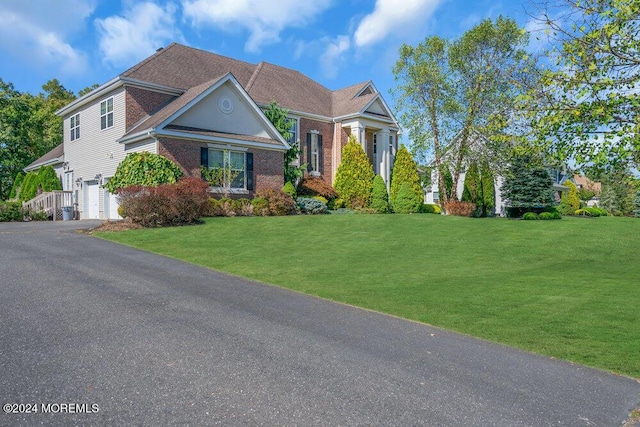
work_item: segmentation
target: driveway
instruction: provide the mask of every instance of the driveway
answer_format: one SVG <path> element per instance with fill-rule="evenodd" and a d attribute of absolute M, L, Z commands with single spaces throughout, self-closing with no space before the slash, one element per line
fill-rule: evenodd
<path fill-rule="evenodd" d="M 0 414 L 0 425 L 70 424 L 149 425 L 374 425 L 615 426 L 624 423 L 630 411 L 640 405 L 640 384 L 636 380 L 516 350 L 420 324 L 314 298 L 135 250 L 75 232 L 74 228 L 94 226 L 96 222 L 75 222 L 0 224 L 0 404 L 15 404 L 10 410 L 22 413 L 35 407 L 38 413 Z"/>

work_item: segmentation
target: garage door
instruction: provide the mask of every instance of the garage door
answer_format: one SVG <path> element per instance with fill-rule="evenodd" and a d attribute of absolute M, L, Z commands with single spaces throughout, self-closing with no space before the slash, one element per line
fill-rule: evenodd
<path fill-rule="evenodd" d="M 84 218 L 93 219 L 99 219 L 99 184 L 91 184 L 85 183 L 86 192 L 85 193 L 85 213 Z"/>

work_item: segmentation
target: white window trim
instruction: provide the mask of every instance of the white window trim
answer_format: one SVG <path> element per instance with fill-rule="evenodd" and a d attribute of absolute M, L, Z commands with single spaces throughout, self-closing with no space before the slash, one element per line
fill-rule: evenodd
<path fill-rule="evenodd" d="M 100 126 L 101 130 L 105 130 L 113 127 L 115 123 L 114 110 L 114 97 L 112 96 L 100 102 Z M 111 111 L 107 111 L 108 105 L 108 101 L 111 100 Z M 102 113 L 102 105 L 105 104 L 105 114 Z M 102 120 L 105 116 L 105 127 L 102 127 Z M 109 125 L 108 119 L 111 114 L 111 125 Z"/>
<path fill-rule="evenodd" d="M 69 121 L 70 125 L 70 141 L 74 141 L 80 139 L 80 115 L 81 114 L 77 113 L 76 114 L 71 116 Z M 71 123 L 75 122 L 75 126 Z"/>
<path fill-rule="evenodd" d="M 231 187 L 231 182 L 225 178 L 224 186 L 210 186 L 210 191 L 217 193 L 224 193 L 228 192 L 232 194 L 249 194 L 249 190 L 247 188 L 247 163 L 246 156 L 247 148 L 241 147 L 233 147 L 233 149 L 229 148 L 229 146 L 222 146 L 214 144 L 208 144 L 209 154 L 209 159 L 210 157 L 211 150 L 223 151 L 224 166 L 226 172 L 226 165 L 231 163 L 230 157 L 232 152 L 243 154 L 244 163 L 243 173 L 244 171 L 244 178 L 243 187 Z"/>

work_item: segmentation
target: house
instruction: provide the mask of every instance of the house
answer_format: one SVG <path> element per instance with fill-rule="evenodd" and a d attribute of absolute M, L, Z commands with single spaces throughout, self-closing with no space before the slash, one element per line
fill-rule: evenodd
<path fill-rule="evenodd" d="M 213 193 L 226 191 L 238 196 L 251 197 L 262 188 L 282 188 L 284 153 L 295 140 L 301 142 L 302 153 L 300 162 L 306 163 L 309 175 L 319 176 L 331 184 L 341 160 L 341 151 L 351 133 L 361 143 L 371 162 L 373 169 L 388 182 L 397 144 L 399 125 L 385 101 L 371 81 L 332 91 L 297 71 L 265 62 L 253 64 L 173 43 L 89 93 L 60 109 L 57 113 L 64 121 L 63 153 L 56 152 L 64 190 L 73 191 L 80 218 L 118 218 L 116 197 L 103 188 L 127 153 L 146 151 L 162 155 L 174 161 L 187 176 L 201 176 L 201 167 L 229 166 L 235 174 L 223 188 L 210 188 Z M 261 111 L 273 100 L 288 111 L 292 125 L 292 137 L 286 142 Z"/>

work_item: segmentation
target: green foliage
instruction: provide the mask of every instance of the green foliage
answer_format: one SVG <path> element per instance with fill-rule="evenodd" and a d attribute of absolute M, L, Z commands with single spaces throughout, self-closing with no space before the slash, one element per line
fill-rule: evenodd
<path fill-rule="evenodd" d="M 525 220 L 539 220 L 540 218 L 538 214 L 534 212 L 526 212 L 523 216 L 522 218 Z"/>
<path fill-rule="evenodd" d="M 636 192 L 634 199 L 634 212 L 633 210 L 634 215 L 636 218 L 640 218 L 640 190 Z"/>
<path fill-rule="evenodd" d="M 575 184 L 571 181 L 566 181 L 563 185 L 569 188 L 567 192 L 563 192 L 560 205 L 559 210 L 565 214 L 573 214 L 576 210 L 580 208 L 580 202 L 579 193 L 577 188 Z"/>
<path fill-rule="evenodd" d="M 528 44 L 527 32 L 520 30 L 514 20 L 500 16 L 495 20 L 484 20 L 455 40 L 449 41 L 436 36 L 429 37 L 416 46 L 402 45 L 393 70 L 398 87 L 394 91 L 402 125 L 409 131 L 409 138 L 413 143 L 412 149 L 420 159 L 428 153 L 433 153 L 436 168 L 441 172 L 446 165 L 445 153 L 450 157 L 453 185 L 445 192 L 440 184 L 440 200 L 444 203 L 456 197 L 454 193 L 462 167 L 469 159 L 471 145 L 478 133 L 487 137 L 487 142 L 494 142 L 485 147 L 483 157 L 493 160 L 504 157 L 505 149 L 509 147 L 504 131 L 515 109 L 515 99 L 522 89 L 513 83 L 513 76 L 519 75 L 531 65 L 524 51 Z M 391 195 L 392 205 L 395 194 L 393 190 Z"/>
<path fill-rule="evenodd" d="M 527 210 L 551 206 L 555 203 L 555 197 L 553 193 L 553 180 L 547 170 L 537 160 L 529 155 L 514 155 L 512 159 L 504 182 L 502 186 L 502 196 L 507 202 L 509 207 Z"/>
<path fill-rule="evenodd" d="M 398 212 L 396 205 L 398 197 L 403 185 L 406 185 L 408 193 L 404 198 L 408 200 L 403 200 L 401 210 L 405 210 L 410 206 L 418 207 L 423 202 L 424 198 L 423 190 L 420 184 L 420 179 L 417 168 L 417 165 L 412 156 L 405 146 L 402 144 L 397 153 L 392 170 L 389 196 L 390 202 L 394 212 Z"/>
<path fill-rule="evenodd" d="M 295 162 L 299 159 L 301 152 L 299 141 L 290 142 L 290 148 L 284 153 L 284 181 L 294 183 L 303 176 L 305 165 L 295 165 Z M 265 115 L 287 142 L 291 137 L 292 124 L 291 120 L 287 118 L 288 110 L 280 107 L 275 100 L 264 110 Z"/>
<path fill-rule="evenodd" d="M 599 202 L 599 206 L 605 209 L 614 216 L 628 215 L 632 213 L 634 208 L 633 202 L 636 191 L 631 174 L 626 170 L 622 170 L 607 174 L 602 177 L 602 189 Z"/>
<path fill-rule="evenodd" d="M 422 204 L 422 200 L 416 197 L 415 192 L 411 188 L 409 184 L 405 182 L 401 185 L 400 189 L 397 194 L 393 207 L 395 213 L 403 214 L 414 213 L 418 213 Z"/>
<path fill-rule="evenodd" d="M 379 174 L 374 177 L 373 184 L 372 195 L 371 208 L 375 210 L 378 213 L 389 213 L 390 211 L 389 197 L 388 196 L 386 185 L 383 179 Z"/>
<path fill-rule="evenodd" d="M 261 197 L 257 197 L 252 200 L 252 204 L 254 212 L 254 215 L 261 216 L 269 216 L 270 214 L 269 205 L 269 201 L 266 199 Z"/>
<path fill-rule="evenodd" d="M 465 176 L 463 191 L 461 200 L 463 201 L 476 203 L 476 205 L 481 197 L 482 188 L 480 180 L 480 174 L 477 165 L 474 161 L 469 167 Z"/>
<path fill-rule="evenodd" d="M 163 156 L 146 152 L 140 152 L 138 153 L 129 153 L 125 158 L 118 166 L 114 175 L 105 186 L 109 192 L 114 193 L 119 189 L 130 185 L 157 186 L 161 184 L 169 184 L 176 183 L 181 176 L 182 178 L 182 172 L 178 166 L 170 160 Z"/>
<path fill-rule="evenodd" d="M 441 214 L 442 212 L 441 208 L 439 205 L 435 204 L 422 204 L 419 211 L 420 213 L 424 213 Z"/>
<path fill-rule="evenodd" d="M 554 215 L 553 213 L 549 212 L 540 212 L 542 213 L 538 214 L 538 219 L 542 220 L 546 220 L 561 219 L 561 216 L 559 215 Z"/>
<path fill-rule="evenodd" d="M 539 86 L 534 86 L 525 100 L 523 110 L 529 113 L 539 146 L 546 150 L 547 154 L 560 160 L 573 159 L 578 167 L 586 165 L 614 168 L 634 163 L 638 165 L 640 158 L 640 99 L 636 89 L 640 83 L 640 3 L 636 0 L 582 0 L 557 3 L 547 2 L 540 8 L 539 23 L 551 37 L 551 49 L 546 53 L 552 65 L 541 77 Z"/>
<path fill-rule="evenodd" d="M 295 199 L 297 196 L 295 186 L 289 181 L 287 181 L 284 185 L 282 189 L 282 191 L 288 194 L 293 198 Z"/>
<path fill-rule="evenodd" d="M 33 198 L 37 195 L 38 187 L 38 175 L 35 171 L 31 171 L 26 174 L 21 186 L 20 191 L 20 201 L 27 201 Z"/>
<path fill-rule="evenodd" d="M 481 169 L 481 184 L 482 196 L 481 201 L 482 208 L 482 212 L 481 216 L 486 216 L 490 215 L 492 211 L 495 206 L 495 179 L 494 175 L 489 166 L 486 162 Z"/>
<path fill-rule="evenodd" d="M 39 169 L 37 176 L 37 186 L 42 189 L 43 192 L 47 192 L 57 190 L 62 190 L 62 186 L 60 180 L 52 166 L 44 166 Z"/>
<path fill-rule="evenodd" d="M 487 163 L 485 163 L 480 172 L 477 164 L 473 161 L 465 175 L 464 188 L 462 196 L 462 200 L 476 204 L 477 209 L 474 216 L 484 217 L 489 215 L 495 204 L 495 196 L 494 177 Z"/>
<path fill-rule="evenodd" d="M 23 212 L 22 203 L 18 201 L 13 201 L 1 202 L 0 200 L 0 222 L 18 221 L 22 221 L 24 216 Z"/>
<path fill-rule="evenodd" d="M 62 118 L 55 115 L 55 111 L 75 99 L 73 93 L 67 90 L 55 79 L 48 82 L 43 86 L 43 92 L 34 95 L 17 91 L 11 83 L 6 83 L 0 78 L 0 200 L 6 199 L 9 195 L 14 177 L 26 166 L 58 145 L 62 142 Z"/>
<path fill-rule="evenodd" d="M 20 192 L 20 188 L 25 176 L 21 170 L 15 177 L 13 181 L 13 183 L 10 194 L 9 195 L 9 199 L 13 199 L 18 197 Z"/>
<path fill-rule="evenodd" d="M 444 188 L 447 196 L 451 195 L 453 197 L 448 197 L 445 199 L 442 198 L 442 194 L 441 196 L 440 194 L 441 200 L 455 199 L 455 195 L 453 189 L 453 177 L 450 170 L 448 166 L 445 165 L 444 169 L 443 180 Z"/>
<path fill-rule="evenodd" d="M 315 215 L 322 214 L 327 214 L 328 210 L 327 205 L 321 201 L 316 199 L 317 198 L 300 197 L 296 202 L 298 209 L 301 214 Z"/>
<path fill-rule="evenodd" d="M 372 167 L 364 151 L 361 146 L 357 141 L 354 135 L 350 135 L 348 143 L 344 147 L 342 151 L 342 161 L 337 171 L 334 184 L 336 190 L 345 201 L 348 208 L 355 209 L 364 208 L 369 206 L 371 202 L 373 181 L 374 175 Z"/>
<path fill-rule="evenodd" d="M 312 196 L 311 198 L 315 200 L 319 201 L 325 204 L 325 205 L 328 204 L 328 200 L 325 197 L 321 196 Z"/>

